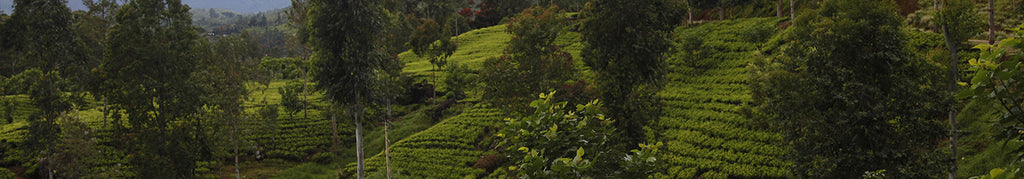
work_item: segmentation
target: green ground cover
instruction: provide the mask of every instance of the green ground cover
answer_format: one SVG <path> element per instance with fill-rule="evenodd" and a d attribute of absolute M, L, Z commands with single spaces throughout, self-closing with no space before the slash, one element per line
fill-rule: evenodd
<path fill-rule="evenodd" d="M 775 178 L 788 176 L 788 163 L 780 158 L 787 152 L 786 148 L 777 145 L 783 139 L 780 134 L 745 125 L 752 120 L 742 113 L 743 106 L 751 101 L 751 94 L 748 85 L 747 65 L 752 62 L 761 42 L 746 37 L 759 32 L 751 32 L 761 29 L 774 29 L 780 20 L 773 18 L 757 18 L 738 20 L 714 22 L 694 27 L 681 27 L 673 34 L 678 38 L 688 34 L 699 34 L 703 41 L 698 50 L 712 53 L 706 56 L 673 55 L 668 61 L 670 65 L 666 88 L 658 94 L 664 99 L 664 114 L 659 120 L 652 123 L 651 127 L 658 137 L 654 141 L 663 141 L 666 147 L 661 157 L 669 171 L 658 177 L 671 178 L 729 178 L 733 177 L 750 178 Z"/>

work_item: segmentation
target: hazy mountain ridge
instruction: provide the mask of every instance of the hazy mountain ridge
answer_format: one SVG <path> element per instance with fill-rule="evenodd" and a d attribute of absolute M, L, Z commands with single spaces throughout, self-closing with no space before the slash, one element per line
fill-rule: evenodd
<path fill-rule="evenodd" d="M 210 8 L 231 10 L 243 14 L 248 14 L 262 12 L 286 7 L 291 4 L 291 0 L 183 0 L 182 2 L 189 5 L 192 9 L 210 9 Z M 5 13 L 9 14 L 13 12 L 13 0 L 0 0 L 0 9 Z M 84 10 L 88 9 L 83 5 L 83 0 L 68 0 L 68 7 L 74 10 Z"/>

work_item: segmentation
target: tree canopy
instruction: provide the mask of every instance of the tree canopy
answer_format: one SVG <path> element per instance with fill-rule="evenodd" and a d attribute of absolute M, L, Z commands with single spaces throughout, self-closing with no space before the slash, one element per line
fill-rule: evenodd
<path fill-rule="evenodd" d="M 660 81 L 666 72 L 665 53 L 672 44 L 667 35 L 682 18 L 680 1 L 671 0 L 656 0 L 642 1 L 620 0 L 594 1 L 590 8 L 581 14 L 583 20 L 581 29 L 585 46 L 582 52 L 585 64 L 596 74 L 595 89 L 601 99 L 606 102 L 607 111 L 612 119 L 618 121 L 615 126 L 623 132 L 626 140 L 636 143 L 644 138 L 642 127 L 648 120 L 654 119 L 657 115 L 654 99 L 654 92 L 661 89 Z"/>
<path fill-rule="evenodd" d="M 201 99 L 203 92 L 196 84 L 198 80 L 192 80 L 199 63 L 198 57 L 193 53 L 195 42 L 199 37 L 188 13 L 189 7 L 176 0 L 133 0 L 122 6 L 118 11 L 115 25 L 108 36 L 107 54 L 98 70 L 102 81 L 100 93 L 109 98 L 113 111 L 112 116 L 114 125 L 122 135 L 131 134 L 137 136 L 128 141 L 133 156 L 130 160 L 134 167 L 138 176 L 142 178 L 163 177 L 191 177 L 197 160 L 204 157 L 207 151 L 206 142 L 191 133 L 197 133 L 201 129 L 195 115 L 203 105 Z M 122 119 L 128 119 L 127 126 L 123 126 Z"/>
<path fill-rule="evenodd" d="M 948 103 L 941 90 L 944 83 L 936 81 L 940 74 L 934 66 L 906 51 L 906 39 L 901 28 L 902 20 L 897 16 L 893 2 L 879 3 L 868 0 L 825 1 L 823 8 L 800 15 L 794 22 L 795 26 L 769 44 L 790 41 L 789 45 L 766 48 L 764 54 L 771 54 L 767 61 L 755 66 L 757 70 L 752 77 L 753 96 L 759 113 L 777 130 L 783 133 L 792 150 L 787 157 L 795 163 L 794 173 L 799 176 L 814 178 L 843 178 L 860 175 L 867 171 L 886 170 L 890 176 L 916 178 L 931 178 L 942 170 L 932 150 L 944 135 L 941 123 L 942 111 Z"/>

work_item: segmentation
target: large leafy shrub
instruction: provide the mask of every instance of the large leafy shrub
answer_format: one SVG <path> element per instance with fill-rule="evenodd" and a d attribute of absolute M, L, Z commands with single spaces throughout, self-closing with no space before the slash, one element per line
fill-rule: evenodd
<path fill-rule="evenodd" d="M 529 105 L 535 109 L 533 114 L 523 118 L 506 118 L 506 127 L 496 135 L 503 140 L 500 144 L 512 162 L 508 170 L 514 173 L 507 174 L 528 178 L 587 178 L 594 177 L 601 178 L 623 176 L 636 177 L 650 174 L 657 161 L 654 156 L 661 144 L 653 145 L 640 144 L 640 149 L 631 151 L 635 155 L 627 155 L 615 154 L 609 141 L 612 135 L 616 135 L 613 120 L 606 118 L 601 109 L 601 103 L 597 100 L 584 104 L 577 105 L 575 110 L 566 109 L 567 102 L 554 102 L 555 91 L 547 94 L 540 93 L 538 100 L 532 101 Z"/>

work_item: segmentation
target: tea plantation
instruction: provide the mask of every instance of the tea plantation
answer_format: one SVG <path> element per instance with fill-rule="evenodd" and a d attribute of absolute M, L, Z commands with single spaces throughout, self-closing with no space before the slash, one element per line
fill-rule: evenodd
<path fill-rule="evenodd" d="M 481 103 L 467 109 L 460 114 L 438 123 L 432 127 L 398 141 L 393 144 L 390 151 L 391 159 L 391 169 L 395 174 L 415 178 L 461 178 L 468 175 L 480 176 L 488 173 L 482 169 L 471 168 L 481 156 L 490 153 L 491 143 L 491 135 L 503 125 L 503 112 Z M 384 151 L 366 160 L 367 173 L 383 172 L 385 169 Z M 354 163 L 349 165 L 345 172 L 350 174 L 356 172 Z"/>
<path fill-rule="evenodd" d="M 674 35 L 680 43 L 687 43 L 679 40 L 695 40 L 687 37 L 699 36 L 702 42 L 689 46 L 679 45 L 676 54 L 667 61 L 670 65 L 667 86 L 659 95 L 664 99 L 664 115 L 650 127 L 656 132 L 654 141 L 664 141 L 666 148 L 663 157 L 668 169 L 666 178 L 727 178 L 732 177 L 769 178 L 779 178 L 788 176 L 787 167 L 791 165 L 779 158 L 787 152 L 785 148 L 776 144 L 782 140 L 782 135 L 750 126 L 751 119 L 743 114 L 744 105 L 751 101 L 746 67 L 752 60 L 761 43 L 774 32 L 780 20 L 773 18 L 761 18 L 711 23 L 691 28 L 678 28 Z"/>

